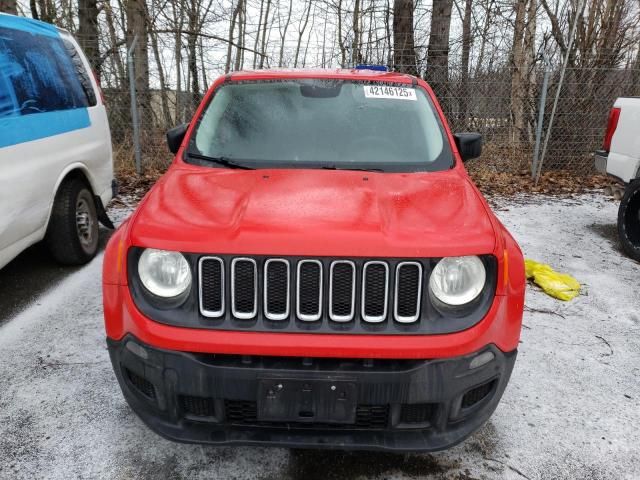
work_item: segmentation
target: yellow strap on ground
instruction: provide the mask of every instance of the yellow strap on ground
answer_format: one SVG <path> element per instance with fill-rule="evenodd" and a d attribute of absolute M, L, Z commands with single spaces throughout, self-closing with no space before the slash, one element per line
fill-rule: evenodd
<path fill-rule="evenodd" d="M 570 275 L 556 272 L 551 266 L 534 261 L 526 258 L 525 263 L 526 279 L 531 279 L 549 295 L 553 297 L 564 301 L 568 301 L 579 295 L 580 291 L 580 283 Z"/>

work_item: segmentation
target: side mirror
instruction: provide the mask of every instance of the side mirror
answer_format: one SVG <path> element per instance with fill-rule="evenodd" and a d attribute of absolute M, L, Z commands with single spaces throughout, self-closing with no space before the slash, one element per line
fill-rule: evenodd
<path fill-rule="evenodd" d="M 482 151 L 482 134 L 466 132 L 464 133 L 458 133 L 454 134 L 455 142 L 463 161 L 466 161 L 480 156 Z"/>
<path fill-rule="evenodd" d="M 166 133 L 166 137 L 169 150 L 173 154 L 177 153 L 181 145 L 189 126 L 188 122 L 175 127 L 171 129 Z"/>

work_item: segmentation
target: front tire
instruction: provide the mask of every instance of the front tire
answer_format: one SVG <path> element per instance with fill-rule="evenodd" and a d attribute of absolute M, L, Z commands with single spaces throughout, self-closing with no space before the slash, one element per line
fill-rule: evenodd
<path fill-rule="evenodd" d="M 52 255 L 58 262 L 67 265 L 82 265 L 93 259 L 97 252 L 98 246 L 98 221 L 95 203 L 92 193 L 83 180 L 75 178 L 63 182 L 56 195 L 45 239 L 46 244 Z"/>
<path fill-rule="evenodd" d="M 620 204 L 618 216 L 618 232 L 621 243 L 626 254 L 633 259 L 640 262 L 640 179 L 630 184 L 627 188 Z"/>

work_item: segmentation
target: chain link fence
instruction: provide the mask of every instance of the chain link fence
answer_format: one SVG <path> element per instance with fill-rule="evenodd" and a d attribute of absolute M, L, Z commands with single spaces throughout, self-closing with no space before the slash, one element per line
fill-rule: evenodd
<path fill-rule="evenodd" d="M 544 66 L 541 61 L 528 78 L 527 86 L 520 97 L 514 95 L 512 88 L 513 71 L 507 68 L 489 73 L 478 73 L 465 79 L 454 68 L 447 69 L 445 82 L 432 85 L 453 132 L 475 131 L 483 134 L 484 146 L 482 157 L 473 161 L 471 168 L 518 174 L 530 170 L 536 140 L 542 142 L 548 126 L 552 104 L 559 83 L 560 67 L 548 67 L 548 89 L 543 91 Z M 609 111 L 618 96 L 640 96 L 640 69 L 610 69 L 574 68 L 566 71 L 542 171 L 555 170 L 567 170 L 578 175 L 594 174 L 592 155 L 601 145 Z M 151 89 L 147 92 L 137 92 L 142 160 L 143 169 L 165 169 L 171 160 L 165 141 L 166 130 L 178 124 L 190 121 L 199 99 L 184 91 Z M 134 168 L 134 144 L 129 86 L 123 85 L 119 88 L 105 88 L 103 92 L 106 100 L 112 133 L 116 166 L 119 170 L 130 171 Z M 544 111 L 541 138 L 538 132 L 538 116 L 542 107 Z M 547 99 L 541 104 L 540 97 Z"/>

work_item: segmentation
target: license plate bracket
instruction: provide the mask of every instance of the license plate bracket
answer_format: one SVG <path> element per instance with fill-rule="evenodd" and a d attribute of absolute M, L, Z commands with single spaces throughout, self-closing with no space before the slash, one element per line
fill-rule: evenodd
<path fill-rule="evenodd" d="M 357 396 L 357 384 L 351 381 L 324 379 L 270 378 L 264 378 L 259 381 L 258 396 L 258 420 L 276 422 L 318 423 L 341 424 L 354 424 L 356 416 Z"/>

